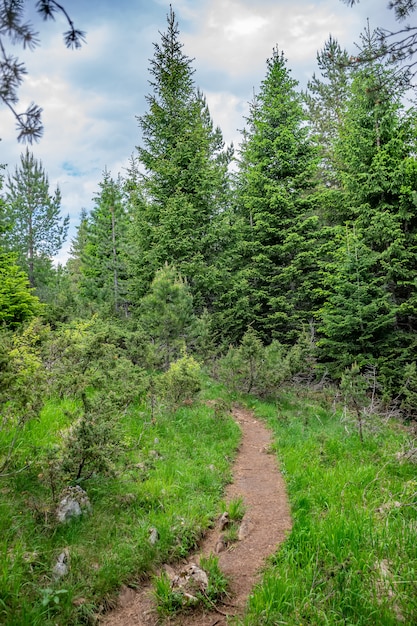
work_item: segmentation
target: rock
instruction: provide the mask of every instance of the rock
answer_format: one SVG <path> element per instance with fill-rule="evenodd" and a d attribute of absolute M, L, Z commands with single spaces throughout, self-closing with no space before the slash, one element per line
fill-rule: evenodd
<path fill-rule="evenodd" d="M 218 540 L 215 547 L 215 553 L 218 554 L 223 551 L 227 548 L 227 542 L 223 535 L 221 535 Z"/>
<path fill-rule="evenodd" d="M 188 563 L 177 574 L 173 569 L 168 566 L 164 568 L 170 580 L 171 589 L 181 594 L 184 600 L 186 605 L 193 605 L 199 603 L 198 592 L 206 593 L 208 586 L 208 577 L 205 571 L 194 563 Z"/>
<path fill-rule="evenodd" d="M 73 519 L 91 511 L 91 504 L 86 492 L 78 485 L 74 487 L 71 486 L 66 488 L 61 495 L 61 499 L 56 510 L 56 516 L 59 523 L 66 523 Z"/>
<path fill-rule="evenodd" d="M 186 578 L 189 585 L 191 581 L 192 588 L 193 587 L 197 586 L 198 589 L 202 591 L 206 591 L 208 587 L 208 577 L 205 571 L 192 562 L 185 570 Z"/>
<path fill-rule="evenodd" d="M 66 547 L 59 555 L 55 564 L 52 570 L 52 575 L 55 580 L 58 580 L 67 574 L 69 570 L 69 562 L 70 564 L 69 555 L 69 551 Z"/>
<path fill-rule="evenodd" d="M 241 522 L 238 533 L 238 540 L 241 541 L 246 538 L 249 534 L 251 529 L 251 524 L 250 519 L 245 516 L 244 516 Z"/>
<path fill-rule="evenodd" d="M 178 580 L 178 576 L 174 569 L 169 565 L 168 564 L 164 564 L 163 568 L 168 577 L 171 582 L 171 585 L 174 586 L 176 585 Z"/>
<path fill-rule="evenodd" d="M 182 592 L 182 593 L 187 604 L 190 605 L 195 605 L 199 603 L 199 599 L 195 596 L 185 591 Z"/>
<path fill-rule="evenodd" d="M 82 514 L 81 508 L 78 502 L 75 500 L 64 498 L 59 504 L 56 514 L 57 518 L 60 523 L 66 523 L 72 519 L 81 516 Z"/>
<path fill-rule="evenodd" d="M 149 530 L 149 542 L 153 545 L 157 542 L 159 537 L 157 529 L 153 527 L 152 526 Z"/>
<path fill-rule="evenodd" d="M 220 531 L 223 531 L 229 524 L 230 523 L 229 514 L 226 510 L 225 512 L 223 512 L 219 519 L 219 525 Z"/>

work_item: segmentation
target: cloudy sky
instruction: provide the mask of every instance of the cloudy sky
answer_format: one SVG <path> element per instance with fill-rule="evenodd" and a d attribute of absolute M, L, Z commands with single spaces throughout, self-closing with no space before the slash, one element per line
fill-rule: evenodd
<path fill-rule="evenodd" d="M 71 216 L 70 239 L 74 236 L 81 208 L 90 209 L 105 167 L 114 175 L 122 173 L 140 140 L 137 118 L 146 111 L 145 95 L 149 92 L 149 60 L 153 55 L 153 42 L 160 42 L 160 31 L 165 31 L 169 0 L 64 0 L 64 4 L 76 26 L 87 32 L 87 44 L 77 51 L 66 50 L 61 35 L 67 27 L 62 17 L 54 23 L 36 21 L 42 45 L 33 52 L 22 52 L 18 47 L 14 52 L 27 65 L 28 75 L 20 92 L 22 111 L 32 100 L 43 108 L 44 137 L 30 148 L 48 173 L 52 192 L 59 183 L 63 197 L 62 210 Z M 353 51 L 368 17 L 372 28 L 392 24 L 392 13 L 385 8 L 389 0 L 364 0 L 351 9 L 338 0 L 171 0 L 177 17 L 185 53 L 194 60 L 195 81 L 206 96 L 213 120 L 222 129 L 226 142 L 239 143 L 239 129 L 243 128 L 247 105 L 265 75 L 267 59 L 276 45 L 284 52 L 293 75 L 303 89 L 316 68 L 316 54 L 331 34 L 346 48 Z M 13 172 L 25 147 L 17 142 L 14 121 L 9 111 L 3 106 L 0 110 L 0 163 L 7 164 L 7 171 Z M 69 240 L 58 259 L 65 262 L 70 244 Z"/>

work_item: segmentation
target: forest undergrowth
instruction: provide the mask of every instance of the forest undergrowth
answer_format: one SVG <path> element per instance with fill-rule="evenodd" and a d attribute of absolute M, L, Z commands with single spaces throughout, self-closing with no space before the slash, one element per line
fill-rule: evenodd
<path fill-rule="evenodd" d="M 121 586 L 126 583 L 135 588 L 158 564 L 184 556 L 194 547 L 217 513 L 224 486 L 230 479 L 230 468 L 239 439 L 238 428 L 227 411 L 219 410 L 205 403 L 213 394 L 212 384 L 208 380 L 199 403 L 179 407 L 175 412 L 159 413 L 152 418 L 149 406 L 137 403 L 128 409 L 118 424 L 119 445 L 123 448 L 109 473 L 94 472 L 84 480 L 67 480 L 65 484 L 81 485 L 91 501 L 91 512 L 64 524 L 58 524 L 55 514 L 59 493 L 54 494 L 54 460 L 48 460 L 51 451 L 71 425 L 69 409 L 75 404 L 72 400 L 51 400 L 47 402 L 38 419 L 28 424 L 19 442 L 19 458 L 37 458 L 22 470 L 1 476 L 0 536 L 1 555 L 0 586 L 0 623 L 6 625 L 74 624 L 93 623 L 97 615 L 111 607 Z M 64 550 L 67 554 L 68 574 L 60 578 L 54 574 L 54 565 Z"/>
<path fill-rule="evenodd" d="M 230 471 L 240 434 L 229 412 L 231 400 L 245 403 L 273 429 L 275 451 L 287 483 L 294 522 L 292 533 L 266 566 L 262 582 L 252 593 L 242 625 L 281 624 L 415 624 L 417 613 L 415 572 L 416 568 L 417 488 L 415 466 L 408 452 L 413 449 L 415 436 L 404 422 L 375 416 L 364 425 L 361 438 L 355 414 L 333 404 L 333 390 L 282 387 L 275 399 L 267 401 L 229 391 L 211 378 L 200 374 L 202 389 L 193 402 L 182 402 L 170 411 L 137 401 L 123 414 L 117 429 L 122 450 L 109 473 L 94 472 L 87 479 L 70 483 L 82 485 L 91 501 L 92 512 L 66 524 L 58 524 L 54 516 L 57 497 L 53 492 L 53 461 L 48 456 L 70 425 L 70 419 L 77 401 L 52 399 L 46 403 L 38 419 L 27 424 L 19 443 L 19 458 L 36 458 L 29 466 L 1 477 L 0 530 L 1 534 L 0 621 L 3 625 L 93 624 L 99 614 L 113 606 L 122 585 L 137 586 L 160 564 L 186 555 L 218 515 L 224 486 L 230 479 Z M 64 550 L 68 557 L 68 573 L 60 579 L 53 574 L 54 562 Z"/>

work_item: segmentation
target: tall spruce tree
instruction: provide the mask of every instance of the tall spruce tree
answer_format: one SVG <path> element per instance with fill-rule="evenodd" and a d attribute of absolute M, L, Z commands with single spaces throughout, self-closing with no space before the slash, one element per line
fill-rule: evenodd
<path fill-rule="evenodd" d="M 227 170 L 230 154 L 224 147 L 221 130 L 214 127 L 204 98 L 194 86 L 192 60 L 184 54 L 175 15 L 171 7 L 167 20 L 168 26 L 159 44 L 154 44 L 155 51 L 150 67 L 152 93 L 147 96 L 148 112 L 138 118 L 143 143 L 138 147 L 137 161 L 144 173 L 137 176 L 136 193 L 132 193 L 134 209 L 131 243 L 132 299 L 138 303 L 146 292 L 157 270 L 167 262 L 174 265 L 187 280 L 193 294 L 195 306 L 200 309 L 210 303 L 216 282 L 213 278 L 219 243 L 216 234 L 216 223 L 225 207 L 227 196 Z"/>
<path fill-rule="evenodd" d="M 335 249 L 331 260 L 327 262 L 325 286 L 329 287 L 329 295 L 320 311 L 321 324 L 319 330 L 322 334 L 319 344 L 322 353 L 326 355 L 326 361 L 333 377 L 341 377 L 344 371 L 355 363 L 362 367 L 369 365 L 377 365 L 378 359 L 382 357 L 386 348 L 386 337 L 393 327 L 394 317 L 391 301 L 383 280 L 375 270 L 378 262 L 378 254 L 370 249 L 354 226 L 333 227 L 333 234 L 339 246 Z"/>
<path fill-rule="evenodd" d="M 238 212 L 243 222 L 240 247 L 241 251 L 239 280 L 246 285 L 249 317 L 247 321 L 266 339 L 292 340 L 304 321 L 308 320 L 312 304 L 305 281 L 315 267 L 315 253 L 312 246 L 317 228 L 317 220 L 312 211 L 312 182 L 316 168 L 316 154 L 308 135 L 300 94 L 296 91 L 297 83 L 291 76 L 282 53 L 275 49 L 272 56 L 267 62 L 267 75 L 251 105 L 240 153 L 238 184 Z"/>
<path fill-rule="evenodd" d="M 35 315 L 41 313 L 41 307 L 38 298 L 34 296 L 29 286 L 27 274 L 17 265 L 15 255 L 5 252 L 4 247 L 4 237 L 7 229 L 4 216 L 5 212 L 5 203 L 0 196 L 0 326 L 15 328 Z M 0 166 L 0 191 L 3 184 L 2 166 Z"/>
<path fill-rule="evenodd" d="M 15 168 L 14 174 L 7 176 L 5 200 L 5 214 L 7 229 L 5 236 L 5 244 L 8 250 L 16 253 L 20 264 L 28 275 L 31 287 L 35 287 L 40 291 L 51 275 L 51 258 L 58 253 L 67 236 L 69 221 L 69 216 L 62 218 L 60 213 L 61 201 L 61 194 L 58 186 L 52 196 L 49 191 L 49 181 L 41 162 L 36 159 L 32 153 L 27 150 L 21 155 L 20 166 Z"/>
<path fill-rule="evenodd" d="M 416 139 L 415 114 L 404 110 L 397 68 L 371 60 L 367 66 L 362 65 L 355 74 L 345 116 L 341 126 L 336 148 L 340 169 L 344 211 L 338 217 L 355 230 L 360 246 L 360 253 L 356 267 L 358 285 L 350 295 L 349 282 L 354 288 L 353 279 L 346 270 L 347 262 L 339 255 L 342 264 L 330 270 L 331 295 L 324 311 L 322 330 L 324 334 L 324 356 L 336 365 L 346 365 L 344 355 L 355 352 L 358 359 L 371 361 L 378 366 L 381 376 L 388 385 L 395 388 L 404 365 L 414 358 L 416 344 L 417 306 L 415 275 L 417 271 L 416 208 L 415 190 L 417 182 Z M 356 324 L 334 324 L 334 320 L 343 316 L 349 316 L 353 306 L 352 298 L 358 300 L 358 310 L 369 311 L 369 324 L 364 325 L 361 315 L 356 314 Z M 372 38 L 368 38 L 368 45 L 372 45 Z"/>

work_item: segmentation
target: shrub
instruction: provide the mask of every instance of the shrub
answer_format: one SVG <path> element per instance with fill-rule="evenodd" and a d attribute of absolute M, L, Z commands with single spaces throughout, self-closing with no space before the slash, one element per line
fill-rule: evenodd
<path fill-rule="evenodd" d="M 201 373 L 200 366 L 196 360 L 191 356 L 184 354 L 181 358 L 171 364 L 168 370 L 158 379 L 159 392 L 165 402 L 171 406 L 178 406 L 181 402 L 195 398 L 201 388 Z"/>
<path fill-rule="evenodd" d="M 226 355 L 220 359 L 218 371 L 220 379 L 234 392 L 252 393 L 260 397 L 273 396 L 284 382 L 297 378 L 301 380 L 310 380 L 315 375 L 314 345 L 309 335 L 305 333 L 301 334 L 299 340 L 291 347 L 284 346 L 277 340 L 272 341 L 268 346 L 263 346 L 257 334 L 253 329 L 249 328 L 243 338 L 239 347 L 230 347 Z"/>
<path fill-rule="evenodd" d="M 39 352 L 39 346 L 43 333 L 47 331 L 38 320 L 34 319 L 22 331 L 13 335 L 3 332 L 0 353 L 0 405 L 2 405 L 2 425 L 0 441 L 0 474 L 9 466 L 19 447 L 19 438 L 26 424 L 30 420 L 38 417 L 43 404 L 43 395 L 45 380 L 45 373 Z"/>
<path fill-rule="evenodd" d="M 122 450 L 117 431 L 118 415 L 118 404 L 112 394 L 99 394 L 89 399 L 83 393 L 83 410 L 69 430 L 63 450 L 62 470 L 74 480 L 87 479 L 94 474 L 112 474 L 114 470 L 114 464 Z"/>
<path fill-rule="evenodd" d="M 117 324 L 100 320 L 95 317 L 90 320 L 75 320 L 69 324 L 64 325 L 57 331 L 45 350 L 44 359 L 45 365 L 49 372 L 50 394 L 57 393 L 60 397 L 71 396 L 81 397 L 87 388 L 110 391 L 118 398 L 122 399 L 126 405 L 144 391 L 143 378 L 143 370 L 131 360 L 126 344 L 126 336 Z"/>

